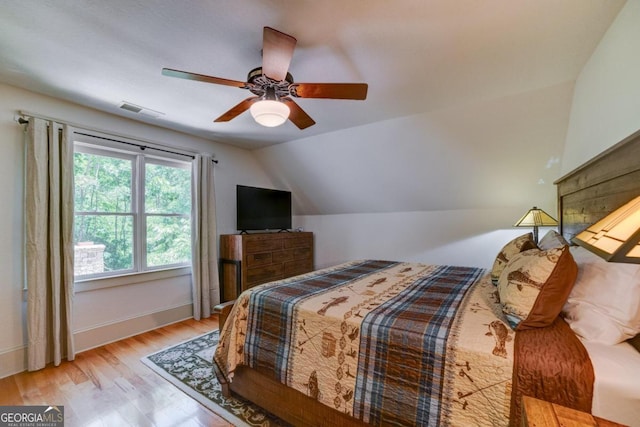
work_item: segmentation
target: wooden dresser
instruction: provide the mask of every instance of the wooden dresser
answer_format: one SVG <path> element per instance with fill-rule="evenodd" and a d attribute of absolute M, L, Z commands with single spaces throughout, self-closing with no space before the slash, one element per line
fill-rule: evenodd
<path fill-rule="evenodd" d="M 282 232 L 280 233 L 265 233 L 220 235 L 220 253 L 221 301 L 228 301 L 236 299 L 240 292 L 256 285 L 312 271 L 314 267 L 313 260 L 313 232 Z"/>

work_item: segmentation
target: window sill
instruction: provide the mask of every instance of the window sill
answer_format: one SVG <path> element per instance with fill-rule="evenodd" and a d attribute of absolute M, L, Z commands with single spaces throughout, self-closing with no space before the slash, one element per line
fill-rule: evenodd
<path fill-rule="evenodd" d="M 108 288 L 137 284 L 152 281 L 171 278 L 188 275 L 191 275 L 191 267 L 178 267 L 174 268 L 143 272 L 139 272 L 110 277 L 79 280 L 74 282 L 74 291 L 77 293 L 91 291 Z"/>

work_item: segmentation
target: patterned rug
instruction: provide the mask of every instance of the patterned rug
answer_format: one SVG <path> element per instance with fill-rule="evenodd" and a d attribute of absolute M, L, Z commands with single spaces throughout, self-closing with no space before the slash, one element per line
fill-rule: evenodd
<path fill-rule="evenodd" d="M 187 341 L 154 353 L 141 359 L 143 363 L 181 390 L 229 422 L 237 426 L 285 426 L 286 423 L 253 404 L 239 398 L 226 398 L 222 396 L 221 387 L 215 376 L 212 364 L 213 355 L 219 339 L 219 331 L 215 330 Z"/>

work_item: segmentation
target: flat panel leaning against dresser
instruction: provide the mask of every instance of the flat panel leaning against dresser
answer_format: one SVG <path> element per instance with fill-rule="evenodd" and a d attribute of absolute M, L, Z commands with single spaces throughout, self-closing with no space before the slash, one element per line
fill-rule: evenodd
<path fill-rule="evenodd" d="M 256 285 L 305 273 L 312 271 L 314 267 L 313 256 L 313 232 L 282 232 L 278 233 L 231 234 L 220 236 L 220 251 L 221 301 L 228 301 L 236 299 L 241 292 Z"/>

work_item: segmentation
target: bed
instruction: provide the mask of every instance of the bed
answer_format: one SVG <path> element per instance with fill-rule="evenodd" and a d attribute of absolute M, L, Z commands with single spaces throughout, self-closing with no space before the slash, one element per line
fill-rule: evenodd
<path fill-rule="evenodd" d="M 583 344 L 559 313 L 575 278 L 568 248 L 555 248 L 552 255 L 531 257 L 535 250 L 520 242 L 508 242 L 497 258 L 508 248 L 520 245 L 517 251 L 508 255 L 503 264 L 541 262 L 535 257 L 558 263 L 561 258 L 563 267 L 542 268 L 544 277 L 518 277 L 522 269 L 499 275 L 500 284 L 490 271 L 468 267 L 438 266 L 379 260 L 360 260 L 253 288 L 239 296 L 224 327 L 214 360 L 220 382 L 227 393 L 234 392 L 295 425 L 519 425 L 521 396 L 525 394 L 612 419 L 622 412 L 627 423 L 640 419 L 638 387 L 618 382 L 617 361 L 607 359 L 616 353 L 630 373 L 640 372 L 640 355 L 626 342 L 611 347 Z M 630 138 L 557 182 L 562 234 L 567 238 L 640 193 L 639 137 Z M 544 307 L 534 302 L 524 314 L 518 312 L 518 301 L 512 302 L 508 289 L 533 289 L 542 281 L 555 283 Z"/>

